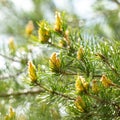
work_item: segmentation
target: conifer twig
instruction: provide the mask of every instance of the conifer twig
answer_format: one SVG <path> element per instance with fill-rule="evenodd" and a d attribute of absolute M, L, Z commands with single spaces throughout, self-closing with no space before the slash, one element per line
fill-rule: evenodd
<path fill-rule="evenodd" d="M 32 94 L 33 95 L 34 94 L 38 94 L 42 92 L 44 92 L 44 90 L 40 89 L 39 90 L 35 90 L 22 92 L 18 92 L 8 93 L 2 93 L 1 92 L 0 97 L 8 97 L 12 96 L 15 97 L 23 95 L 27 95 Z"/>
<path fill-rule="evenodd" d="M 58 49 L 66 49 L 59 46 L 56 44 L 49 42 L 48 41 L 48 45 L 49 45 Z"/>
<path fill-rule="evenodd" d="M 111 64 L 107 61 L 105 61 L 105 62 L 116 75 L 119 76 L 120 75 L 115 68 L 111 66 Z"/>
<path fill-rule="evenodd" d="M 5 80 L 6 79 L 13 78 L 17 77 L 21 74 L 27 69 L 25 67 L 25 69 L 15 74 L 6 76 L 0 76 L 0 80 Z"/>
<path fill-rule="evenodd" d="M 111 0 L 114 2 L 120 7 L 120 2 L 117 0 Z"/>
<path fill-rule="evenodd" d="M 100 98 L 91 94 L 87 93 L 86 95 L 87 95 L 92 98 L 103 104 L 106 104 L 111 105 L 117 108 L 119 112 L 120 108 L 120 105 L 116 103 L 111 101 L 107 101 Z"/>
<path fill-rule="evenodd" d="M 79 75 L 79 73 L 71 72 L 60 71 L 61 74 L 66 75 Z M 98 78 L 102 77 L 102 75 L 98 75 L 97 74 L 93 75 L 94 79 L 95 77 Z M 81 76 L 85 74 L 80 74 Z"/>
<path fill-rule="evenodd" d="M 0 53 L 0 56 L 4 57 L 4 58 L 15 62 L 19 62 L 20 63 L 22 61 L 18 60 L 17 60 L 13 58 L 7 56 Z"/>
<path fill-rule="evenodd" d="M 39 87 L 44 89 L 46 91 L 52 94 L 54 94 L 58 96 L 60 96 L 66 99 L 73 100 L 74 100 L 76 99 L 69 96 L 59 92 L 55 91 L 49 89 L 44 86 L 43 86 L 40 84 L 36 82 L 35 84 L 39 86 Z"/>
<path fill-rule="evenodd" d="M 95 55 L 100 57 L 103 62 L 107 65 L 108 65 L 108 66 L 118 77 L 120 75 L 114 67 L 109 63 L 108 58 L 107 58 L 103 55 L 99 53 L 95 54 Z"/>

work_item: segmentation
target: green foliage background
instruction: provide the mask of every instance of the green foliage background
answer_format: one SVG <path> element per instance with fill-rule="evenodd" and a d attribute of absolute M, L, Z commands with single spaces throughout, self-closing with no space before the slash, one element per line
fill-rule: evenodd
<path fill-rule="evenodd" d="M 15 112 L 15 116 L 10 119 L 21 120 L 77 120 L 81 119 L 86 120 L 120 120 L 120 49 L 120 4 L 119 0 L 107 0 L 95 1 L 93 5 L 94 13 L 95 15 L 90 19 L 86 19 L 79 17 L 77 13 L 68 11 L 61 12 L 63 15 L 63 22 L 64 22 L 62 34 L 53 30 L 55 23 L 47 19 L 51 29 L 51 34 L 50 38 L 52 42 L 49 42 L 45 44 L 40 43 L 38 39 L 38 31 L 39 27 L 38 24 L 40 20 L 46 19 L 48 10 L 50 15 L 54 18 L 55 12 L 56 10 L 63 11 L 63 10 L 56 7 L 54 1 L 50 0 L 32 0 L 33 6 L 35 8 L 27 12 L 23 10 L 17 10 L 12 2 L 8 0 L 1 0 L 0 5 L 4 19 L 1 21 L 1 25 L 0 32 L 4 35 L 9 39 L 10 35 L 14 37 L 16 46 L 17 46 L 15 53 L 11 53 L 7 43 L 0 45 L 0 55 L 4 62 L 3 67 L 0 67 L 0 119 L 4 120 L 6 115 L 10 113 L 9 111 L 10 105 Z M 87 82 L 89 82 L 90 86 L 87 93 L 76 93 L 75 83 L 77 74 L 83 76 Z M 62 64 L 61 71 L 54 73 L 50 71 L 49 64 L 50 57 L 53 52 L 56 52 Z M 28 60 L 32 60 L 37 69 L 38 81 L 37 79 L 38 85 L 29 83 L 28 70 Z M 81 96 L 86 105 L 85 112 L 80 112 L 78 108 L 75 106 L 74 102 L 78 96 Z M 106 88 L 101 84 L 100 79 L 104 73 L 110 80 L 118 86 L 114 87 L 113 86 Z M 59 41 L 64 39 L 64 33 L 67 28 L 69 32 L 70 45 L 65 46 L 61 48 L 59 45 Z M 25 27 L 29 20 L 32 20 L 35 27 L 32 36 L 27 36 L 25 32 Z M 98 83 L 100 91 L 99 94 L 93 94 L 91 89 L 92 85 L 92 80 L 96 79 Z M 80 47 L 82 47 L 84 51 L 84 55 L 82 60 L 77 60 L 77 52 Z M 68 1 L 70 8 L 72 8 L 72 2 Z M 78 25 L 81 20 L 85 25 Z M 109 5 L 113 4 L 114 8 Z M 42 87 L 45 86 L 45 89 Z M 51 92 L 47 91 L 50 90 Z"/>

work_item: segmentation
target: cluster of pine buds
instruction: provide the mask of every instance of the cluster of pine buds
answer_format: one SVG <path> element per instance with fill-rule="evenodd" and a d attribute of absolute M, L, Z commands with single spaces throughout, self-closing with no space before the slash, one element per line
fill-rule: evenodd
<path fill-rule="evenodd" d="M 86 79 L 81 76 L 77 76 L 77 78 L 75 82 L 75 88 L 78 95 L 75 101 L 75 105 L 77 109 L 81 112 L 85 112 L 86 106 L 85 102 L 84 101 L 80 95 L 83 94 L 89 94 L 90 90 L 91 92 L 92 93 L 97 95 L 98 93 L 99 95 L 100 87 L 97 80 L 92 80 L 92 82 L 90 83 L 85 80 Z M 63 22 L 61 16 L 59 12 L 56 12 L 55 18 L 54 31 L 57 32 L 62 33 L 63 37 L 64 38 L 59 41 L 59 46 L 61 47 L 65 47 L 70 45 L 69 35 L 69 31 L 67 30 L 63 32 L 63 27 L 62 29 Z M 39 24 L 38 35 L 39 41 L 42 43 L 48 43 L 51 35 L 51 29 L 47 22 L 45 21 L 41 21 Z M 49 67 L 52 72 L 59 73 L 61 72 L 61 68 L 62 64 L 60 59 L 58 58 L 57 53 L 53 52 L 50 58 L 49 59 Z M 36 69 L 35 65 L 30 61 L 28 63 L 28 73 L 29 77 L 33 83 L 36 82 L 37 78 Z M 101 84 L 106 88 L 107 88 L 111 86 L 115 86 L 115 84 L 108 78 L 104 75 L 103 74 L 100 80 Z M 84 52 L 83 47 L 80 47 L 77 51 L 76 58 L 79 60 L 83 60 L 84 54 Z M 31 34 L 34 28 L 32 22 L 29 22 L 27 26 L 26 27 L 26 32 L 27 34 Z M 101 55 L 99 54 L 96 55 L 104 60 L 106 59 Z M 14 48 L 14 45 L 11 41 L 11 48 Z"/>

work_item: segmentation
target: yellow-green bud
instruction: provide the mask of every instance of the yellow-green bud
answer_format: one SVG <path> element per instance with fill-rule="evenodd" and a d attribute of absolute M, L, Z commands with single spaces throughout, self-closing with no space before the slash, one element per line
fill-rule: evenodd
<path fill-rule="evenodd" d="M 62 21 L 61 17 L 60 12 L 57 12 L 56 10 L 55 17 L 55 21 L 54 30 L 58 32 L 61 32 L 62 30 Z"/>
<path fill-rule="evenodd" d="M 80 60 L 82 59 L 84 52 L 82 47 L 80 47 L 77 52 L 77 59 Z"/>
<path fill-rule="evenodd" d="M 38 38 L 41 43 L 47 43 L 50 37 L 50 29 L 47 22 L 45 21 L 41 21 L 39 25 L 38 34 Z"/>
<path fill-rule="evenodd" d="M 75 105 L 80 112 L 84 112 L 85 111 L 85 107 L 86 107 L 85 103 L 81 97 L 79 96 L 78 96 L 75 101 Z"/>
<path fill-rule="evenodd" d="M 85 81 L 85 79 L 81 76 L 77 76 L 77 78 L 75 84 L 76 91 L 79 93 L 84 92 L 87 90 L 88 90 L 89 86 L 89 83 Z"/>
<path fill-rule="evenodd" d="M 9 114 L 5 116 L 5 120 L 11 120 L 15 118 L 15 113 L 12 107 L 10 107 L 9 112 Z"/>
<path fill-rule="evenodd" d="M 14 53 L 16 50 L 16 46 L 14 40 L 14 39 L 15 38 L 11 37 L 8 42 L 9 50 L 10 48 L 11 53 Z"/>
<path fill-rule="evenodd" d="M 29 77 L 31 80 L 31 82 L 35 82 L 37 80 L 36 69 L 35 65 L 30 61 L 28 63 L 28 73 Z"/>
<path fill-rule="evenodd" d="M 34 29 L 34 26 L 32 21 L 29 21 L 27 25 L 26 26 L 25 31 L 27 35 L 31 35 Z"/>
<path fill-rule="evenodd" d="M 61 59 L 57 58 L 57 54 L 54 52 L 51 56 L 49 62 L 49 66 L 52 72 L 58 72 L 60 70 L 61 64 L 60 60 Z"/>
<path fill-rule="evenodd" d="M 108 87 L 116 85 L 111 81 L 111 80 L 104 75 L 103 74 L 100 80 L 102 83 L 104 87 Z"/>
<path fill-rule="evenodd" d="M 99 92 L 99 87 L 96 80 L 93 80 L 92 83 L 92 92 L 96 94 Z"/>

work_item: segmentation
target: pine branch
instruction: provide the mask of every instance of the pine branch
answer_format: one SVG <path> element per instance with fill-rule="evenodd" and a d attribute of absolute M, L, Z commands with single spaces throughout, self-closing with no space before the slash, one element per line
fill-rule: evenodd
<path fill-rule="evenodd" d="M 86 95 L 96 100 L 98 101 L 96 102 L 99 102 L 103 104 L 103 105 L 108 104 L 106 105 L 111 105 L 117 109 L 119 112 L 120 110 L 120 105 L 115 102 L 109 101 L 105 101 L 107 100 L 102 99 L 97 96 L 91 95 L 93 94 L 86 93 Z"/>
<path fill-rule="evenodd" d="M 25 69 L 13 75 L 4 76 L 0 76 L 0 80 L 4 80 L 17 77 L 22 74 L 22 73 L 26 71 L 27 68 L 25 68 Z"/>
<path fill-rule="evenodd" d="M 109 68 L 118 76 L 120 76 L 120 75 L 114 67 L 109 63 L 108 58 L 107 58 L 103 55 L 99 53 L 95 54 L 95 55 L 100 57 L 103 62 L 107 65 L 108 65 Z"/>
<path fill-rule="evenodd" d="M 63 97 L 63 98 L 71 100 L 75 100 L 75 98 L 73 98 L 65 94 L 55 91 L 49 89 L 44 86 L 43 86 L 40 84 L 36 82 L 35 84 L 41 88 L 42 88 L 49 93 L 59 96 Z"/>
<path fill-rule="evenodd" d="M 12 61 L 21 63 L 21 61 L 19 60 L 17 60 L 7 56 L 0 53 L 0 56 L 4 57 L 4 58 L 9 60 Z"/>
<path fill-rule="evenodd" d="M 117 0 L 111 0 L 114 2 L 120 7 L 120 2 Z"/>
<path fill-rule="evenodd" d="M 42 92 L 44 92 L 44 90 L 40 89 L 36 90 L 29 91 L 23 90 L 26 92 L 20 92 L 6 93 L 2 93 L 1 92 L 0 97 L 11 97 L 11 96 L 15 97 L 23 95 L 27 95 L 32 94 L 30 95 L 38 94 Z"/>
<path fill-rule="evenodd" d="M 64 49 L 60 47 L 56 44 L 49 42 L 48 41 L 48 45 L 50 45 L 52 47 L 59 49 Z"/>
<path fill-rule="evenodd" d="M 75 73 L 69 72 L 61 72 L 62 75 L 73 75 L 71 76 L 75 75 L 79 75 L 83 76 L 84 74 Z M 103 76 L 101 75 L 96 75 L 98 74 L 91 76 L 94 78 L 101 78 Z"/>
<path fill-rule="evenodd" d="M 107 61 L 105 61 L 105 62 L 116 75 L 119 76 L 120 75 L 114 67 Z"/>

